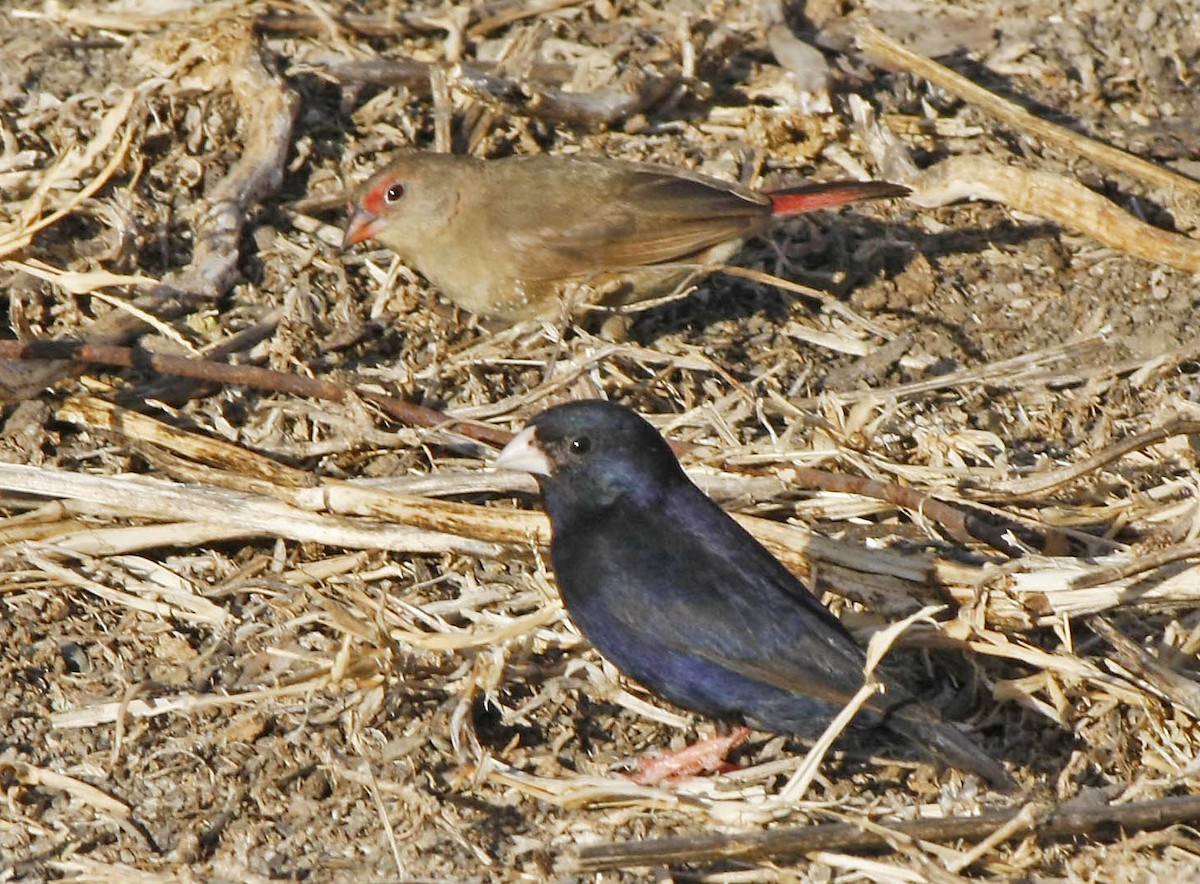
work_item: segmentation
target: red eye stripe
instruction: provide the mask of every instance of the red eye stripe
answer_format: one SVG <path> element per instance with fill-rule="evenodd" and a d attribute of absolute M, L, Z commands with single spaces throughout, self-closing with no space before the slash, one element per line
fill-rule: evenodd
<path fill-rule="evenodd" d="M 397 182 L 395 178 L 390 178 L 382 181 L 366 195 L 363 201 L 363 208 L 367 211 L 373 214 L 379 214 L 387 207 L 386 194 L 390 187 Z"/>

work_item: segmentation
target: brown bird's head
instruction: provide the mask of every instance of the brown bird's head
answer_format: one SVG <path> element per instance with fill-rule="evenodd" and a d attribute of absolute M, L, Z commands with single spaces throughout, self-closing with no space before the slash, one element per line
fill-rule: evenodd
<path fill-rule="evenodd" d="M 413 152 L 403 154 L 390 165 L 363 184 L 349 205 L 350 214 L 343 240 L 343 249 L 373 238 L 403 255 L 408 253 L 414 244 L 430 232 L 440 230 L 453 215 L 459 197 L 462 175 L 474 165 L 470 159 L 446 154 Z"/>

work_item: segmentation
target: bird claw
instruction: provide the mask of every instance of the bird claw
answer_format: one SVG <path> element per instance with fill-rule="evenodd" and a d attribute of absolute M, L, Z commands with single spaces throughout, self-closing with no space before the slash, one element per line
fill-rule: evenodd
<path fill-rule="evenodd" d="M 747 740 L 751 733 L 750 728 L 740 727 L 725 735 L 719 735 L 697 742 L 677 752 L 649 754 L 633 760 L 634 769 L 626 775 L 636 784 L 652 786 L 667 781 L 682 779 L 702 774 L 721 773 L 738 768 L 727 761 L 727 755 L 735 748 Z"/>

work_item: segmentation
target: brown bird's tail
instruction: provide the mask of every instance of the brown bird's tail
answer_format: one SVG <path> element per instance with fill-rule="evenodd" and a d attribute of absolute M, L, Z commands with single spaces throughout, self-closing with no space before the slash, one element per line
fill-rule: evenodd
<path fill-rule="evenodd" d="M 887 182 L 836 181 L 803 185 L 779 190 L 767 193 L 771 200 L 772 214 L 776 216 L 787 216 L 821 209 L 837 207 L 862 200 L 905 196 L 911 192 L 909 188 Z"/>
<path fill-rule="evenodd" d="M 916 703 L 908 703 L 892 708 L 885 721 L 887 728 L 902 735 L 935 759 L 950 766 L 975 773 L 985 779 L 998 791 L 1012 793 L 1019 787 L 1002 765 L 983 750 L 955 725 L 940 720 L 928 709 Z"/>

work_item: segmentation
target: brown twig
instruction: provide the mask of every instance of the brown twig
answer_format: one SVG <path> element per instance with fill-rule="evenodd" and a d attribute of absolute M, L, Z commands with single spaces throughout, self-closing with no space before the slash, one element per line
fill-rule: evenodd
<path fill-rule="evenodd" d="M 1170 564 L 1188 559 L 1200 557 L 1200 544 L 1192 543 L 1161 550 L 1155 553 L 1139 555 L 1134 559 L 1120 566 L 1103 566 L 1088 571 L 1071 581 L 1070 589 L 1084 589 L 1121 580 L 1157 569 Z"/>
<path fill-rule="evenodd" d="M 590 92 L 571 92 L 549 85 L 474 71 L 464 64 L 459 71 L 459 85 L 481 98 L 502 103 L 506 110 L 539 119 L 545 119 L 573 126 L 594 129 L 609 128 L 666 100 L 676 88 L 678 79 L 667 76 L 657 76 L 636 70 L 623 88 L 603 89 Z"/>
<path fill-rule="evenodd" d="M 512 433 L 487 426 L 460 422 L 439 411 L 368 390 L 354 390 L 334 382 L 275 371 L 254 366 L 234 365 L 152 352 L 143 349 L 63 340 L 36 340 L 28 342 L 0 341 L 0 358 L 18 360 L 60 360 L 150 369 L 157 372 L 204 381 L 242 386 L 299 396 L 341 402 L 355 395 L 375 404 L 391 417 L 410 425 L 434 428 L 454 426 L 461 435 L 494 445 L 502 445 L 512 438 Z"/>
<path fill-rule="evenodd" d="M 1200 720 L 1200 683 L 1172 669 L 1119 631 L 1109 620 L 1102 616 L 1093 616 L 1088 621 L 1089 627 L 1112 647 L 1112 659 L 1122 667 L 1145 681 L 1165 697 L 1173 707 L 1183 710 L 1194 719 Z M 1110 660 L 1106 656 L 1105 663 Z"/>
<path fill-rule="evenodd" d="M 635 71 L 615 88 L 584 92 L 571 92 L 534 78 L 516 79 L 502 75 L 494 65 L 463 61 L 451 69 L 455 84 L 481 100 L 503 104 L 507 111 L 533 118 L 550 120 L 568 125 L 593 129 L 609 128 L 636 114 L 647 110 L 669 97 L 678 83 L 676 78 Z M 442 66 L 407 58 L 328 61 L 319 67 L 328 76 L 340 83 L 370 83 L 389 86 L 402 86 L 423 97 L 429 95 L 430 71 L 441 70 Z"/>
<path fill-rule="evenodd" d="M 1032 135 L 1046 143 L 1068 150 L 1092 161 L 1130 175 L 1155 186 L 1200 197 L 1200 182 L 1126 152 L 1091 139 L 1064 126 L 1047 121 L 1008 101 L 952 70 L 907 48 L 864 21 L 858 29 L 857 37 L 862 51 L 882 66 L 902 69 L 925 79 L 942 89 L 980 109 L 1020 132 Z"/>
<path fill-rule="evenodd" d="M 375 405 L 392 418 L 410 426 L 455 430 L 459 435 L 500 447 L 513 438 L 511 432 L 486 425 L 460 421 L 451 415 L 392 396 L 326 380 L 246 365 L 233 365 L 112 345 L 60 340 L 36 340 L 25 342 L 0 340 L 0 360 L 62 360 L 144 369 L 184 378 L 338 402 L 355 395 Z M 1010 556 L 1021 556 L 1024 550 L 1011 538 L 1030 535 L 1028 529 L 1014 523 L 994 524 L 977 515 L 912 488 L 868 478 L 835 473 L 815 468 L 793 469 L 793 481 L 808 488 L 854 494 L 882 500 L 924 515 L 942 525 L 953 539 L 963 543 L 978 540 Z"/>
<path fill-rule="evenodd" d="M 241 108 L 246 136 L 242 156 L 206 198 L 208 208 L 195 235 L 195 251 L 191 265 L 134 301 L 135 311 L 113 311 L 95 322 L 87 331 L 88 339 L 110 344 L 131 338 L 146 328 L 137 311 L 165 319 L 191 313 L 198 303 L 212 303 L 228 291 L 239 278 L 240 239 L 248 220 L 248 211 L 278 190 L 281 184 L 299 99 L 264 64 L 249 28 L 235 51 L 240 56 L 231 62 L 230 90 Z M 18 385 L 0 392 L 0 398 L 15 400 L 30 398 L 71 373 L 70 363 L 48 364 L 24 376 Z"/>
<path fill-rule="evenodd" d="M 200 351 L 206 359 L 225 358 L 247 351 L 275 332 L 283 316 L 283 309 L 273 307 L 252 325 L 232 333 Z M 206 395 L 213 385 L 190 379 L 166 377 L 156 380 L 127 394 L 140 402 L 151 399 L 178 406 L 190 399 Z"/>
<path fill-rule="evenodd" d="M 470 37 L 477 39 L 485 36 L 512 23 L 536 16 L 540 16 L 553 11 L 581 4 L 584 0 L 527 0 L 515 3 L 500 1 L 481 5 L 476 10 L 475 14 L 478 20 L 467 32 Z"/>
<path fill-rule="evenodd" d="M 576 856 L 567 859 L 565 872 L 582 873 L 622 868 L 734 860 L 750 861 L 801 854 L 821 850 L 868 851 L 886 850 L 896 840 L 947 841 L 977 841 L 1011 823 L 1025 809 L 1019 808 L 967 817 L 898 821 L 883 829 L 874 825 L 868 828 L 855 822 L 781 828 L 738 834 L 705 835 L 594 845 L 581 848 Z M 1032 814 L 1028 825 L 1011 830 L 1009 839 L 1030 833 L 1042 838 L 1088 835 L 1094 837 L 1111 830 L 1156 829 L 1200 819 L 1200 796 L 1186 795 L 1133 804 L 1092 807 L 1063 806 Z"/>
<path fill-rule="evenodd" d="M 997 483 L 988 490 L 988 499 L 1020 499 L 1064 485 L 1130 453 L 1159 443 L 1173 436 L 1200 434 L 1200 421 L 1176 418 L 1158 427 L 1150 429 L 1116 443 L 1080 462 L 1059 470 L 1039 474 L 1012 481 Z M 1107 582 L 1106 578 L 1097 582 Z"/>
<path fill-rule="evenodd" d="M 410 90 L 418 97 L 427 97 L 430 92 L 430 69 L 435 65 L 407 57 L 391 58 L 349 59 L 324 62 L 315 67 L 339 84 L 371 84 L 383 86 L 400 86 Z"/>
<path fill-rule="evenodd" d="M 993 524 L 977 515 L 912 488 L 859 476 L 833 473 L 815 468 L 799 467 L 791 470 L 798 484 L 827 491 L 850 493 L 885 501 L 928 517 L 942 526 L 953 539 L 963 543 L 978 540 L 1010 556 L 1018 557 L 1024 554 L 1022 547 L 1012 541 L 1015 536 L 1031 534 L 1028 528 L 1015 523 Z"/>
<path fill-rule="evenodd" d="M 383 16 L 348 13 L 331 16 L 336 25 L 354 34 L 369 37 L 399 37 L 412 32 L 441 30 L 442 26 L 416 15 L 408 15 L 401 12 L 394 16 Z M 327 32 L 327 24 L 314 15 L 299 13 L 281 13 L 272 11 L 258 17 L 255 24 L 260 32 L 272 34 L 323 35 Z"/>

